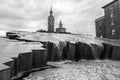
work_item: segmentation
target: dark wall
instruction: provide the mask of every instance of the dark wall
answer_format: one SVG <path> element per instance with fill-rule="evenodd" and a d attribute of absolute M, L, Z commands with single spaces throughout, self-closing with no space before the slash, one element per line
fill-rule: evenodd
<path fill-rule="evenodd" d="M 32 57 L 33 57 L 32 66 L 33 68 L 37 68 L 46 66 L 47 58 L 47 50 L 45 49 L 43 50 L 33 50 L 33 54 L 34 53 Z"/>
<path fill-rule="evenodd" d="M 0 71 L 0 80 L 10 80 L 10 69 L 11 68 Z"/>
<path fill-rule="evenodd" d="M 116 46 L 114 47 L 113 48 L 112 54 L 113 52 L 112 56 L 112 59 L 115 60 L 120 60 L 120 47 Z"/>

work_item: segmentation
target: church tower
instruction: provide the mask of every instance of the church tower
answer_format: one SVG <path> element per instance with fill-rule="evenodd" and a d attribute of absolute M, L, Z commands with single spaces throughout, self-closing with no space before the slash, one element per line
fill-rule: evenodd
<path fill-rule="evenodd" d="M 63 28 L 62 20 L 61 22 L 60 20 L 59 27 L 60 28 L 56 28 L 56 32 L 59 33 L 65 33 L 66 32 L 66 28 Z"/>
<path fill-rule="evenodd" d="M 52 8 L 51 6 L 50 14 L 48 18 L 48 32 L 54 32 L 54 18 Z"/>

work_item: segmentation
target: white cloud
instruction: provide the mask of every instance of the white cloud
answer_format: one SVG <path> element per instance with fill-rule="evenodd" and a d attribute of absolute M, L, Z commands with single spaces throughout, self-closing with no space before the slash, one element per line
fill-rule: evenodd
<path fill-rule="evenodd" d="M 52 3 L 53 6 L 54 14 L 56 22 L 56 27 L 58 27 L 59 20 L 62 20 L 64 25 L 67 29 L 67 31 L 78 33 L 93 34 L 95 34 L 95 31 L 94 20 L 99 17 L 103 15 L 103 10 L 100 8 L 111 1 L 113 0 L 0 0 L 0 30 L 4 31 L 3 32 L 11 30 L 24 30 L 31 31 L 36 30 L 41 28 L 46 29 L 47 29 L 47 18 L 49 14 L 49 11 Z"/>

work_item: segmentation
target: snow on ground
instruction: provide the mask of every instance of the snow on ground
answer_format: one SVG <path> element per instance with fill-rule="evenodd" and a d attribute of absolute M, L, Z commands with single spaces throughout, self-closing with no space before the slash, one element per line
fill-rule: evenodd
<path fill-rule="evenodd" d="M 80 42 L 88 44 L 95 44 L 101 46 L 102 46 L 101 41 L 97 40 L 98 39 L 87 37 L 89 36 L 82 35 L 78 34 L 80 35 L 72 34 L 62 34 L 58 33 L 60 34 L 56 33 L 43 33 L 39 32 L 33 33 L 25 33 L 23 37 L 23 32 L 22 32 L 18 34 L 16 34 L 20 36 L 19 39 L 25 40 L 23 39 L 28 40 L 36 41 L 45 42 L 49 42 L 47 41 L 57 44 L 60 42 L 67 42 L 65 41 L 72 43 Z"/>
<path fill-rule="evenodd" d="M 57 62 L 48 62 L 49 65 L 52 65 L 58 67 L 53 69 L 48 69 L 41 71 L 36 72 L 29 74 L 31 75 L 23 80 L 120 80 L 120 62 L 118 61 L 103 60 L 105 61 L 96 60 L 92 61 L 93 60 L 88 61 L 86 60 L 82 60 L 78 62 L 67 61 Z"/>
<path fill-rule="evenodd" d="M 41 50 L 39 49 L 43 50 L 44 48 L 41 47 L 44 45 L 38 42 L 26 42 L 28 43 L 24 42 L 23 42 L 15 40 L 10 40 L 6 38 L 0 37 L 0 43 L 1 41 L 0 46 L 0 70 L 7 69 L 10 67 L 4 65 L 4 63 L 6 63 L 14 60 L 12 58 L 20 56 L 18 55 L 21 54 L 29 52 L 32 52 L 32 50 Z"/>

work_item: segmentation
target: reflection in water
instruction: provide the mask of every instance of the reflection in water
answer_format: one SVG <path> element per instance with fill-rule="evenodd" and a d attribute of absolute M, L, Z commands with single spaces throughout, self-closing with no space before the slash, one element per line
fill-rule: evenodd
<path fill-rule="evenodd" d="M 89 60 L 85 61 L 87 60 L 82 60 L 78 62 L 67 61 L 57 62 L 48 62 L 49 65 L 56 66 L 60 68 L 48 69 L 45 70 L 32 73 L 30 74 L 32 75 L 28 75 L 30 76 L 24 79 L 25 80 L 120 80 L 120 62 L 118 61 L 112 61 L 106 60 L 102 61 L 98 60 L 93 60 L 93 61 L 91 60 L 87 61 Z"/>

